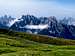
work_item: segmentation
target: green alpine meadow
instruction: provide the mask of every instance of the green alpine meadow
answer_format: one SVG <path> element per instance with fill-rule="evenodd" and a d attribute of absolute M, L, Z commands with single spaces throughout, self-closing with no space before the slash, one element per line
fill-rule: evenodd
<path fill-rule="evenodd" d="M 11 31 L 3 29 L 1 29 L 0 34 L 0 56 L 75 56 L 75 40 L 71 40 L 59 38 L 57 38 L 59 39 L 50 37 L 46 36 L 40 35 L 31 34 L 23 32 L 19 32 Z"/>

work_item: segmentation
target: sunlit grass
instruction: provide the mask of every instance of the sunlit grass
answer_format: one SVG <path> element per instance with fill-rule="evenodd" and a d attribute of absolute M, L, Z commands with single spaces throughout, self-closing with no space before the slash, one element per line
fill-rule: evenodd
<path fill-rule="evenodd" d="M 40 36 L 41 38 L 40 42 L 41 40 L 45 40 L 43 38 L 45 37 L 41 36 L 35 35 L 30 34 L 32 35 L 29 34 L 29 35 L 25 33 L 22 33 L 18 32 L 13 34 L 12 35 L 10 34 L 11 35 L 7 34 L 0 34 L 0 56 L 75 56 L 75 45 L 67 45 L 69 44 L 65 45 L 56 45 L 52 44 L 54 45 L 47 43 L 49 44 L 45 44 L 45 41 L 43 44 L 41 41 L 41 43 L 37 41 L 36 42 L 32 41 L 29 41 L 34 39 L 31 39 L 35 37 L 37 40 Z M 68 42 L 72 41 L 74 44 L 74 40 L 67 40 Z M 49 39 L 51 41 L 55 41 L 50 39 Z M 46 42 L 48 40 L 47 38 Z M 59 42 L 60 44 L 62 43 L 60 42 Z M 63 38 L 62 41 L 64 40 Z"/>

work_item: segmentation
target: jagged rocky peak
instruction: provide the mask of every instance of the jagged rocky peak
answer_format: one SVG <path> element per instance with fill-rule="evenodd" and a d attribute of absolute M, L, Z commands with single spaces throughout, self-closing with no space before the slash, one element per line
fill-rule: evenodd
<path fill-rule="evenodd" d="M 49 17 L 48 18 L 48 23 L 49 27 L 54 26 L 55 26 L 59 23 L 58 22 L 55 16 L 51 16 Z"/>
<path fill-rule="evenodd" d="M 55 16 L 47 17 L 40 17 L 38 18 L 32 15 L 22 15 L 22 16 L 19 20 L 18 18 L 19 21 L 15 23 L 13 23 L 17 26 L 22 26 L 22 27 L 26 25 L 46 25 L 53 26 L 57 24 L 57 21 Z"/>
<path fill-rule="evenodd" d="M 36 17 L 32 15 L 22 15 L 21 19 L 35 19 Z"/>
<path fill-rule="evenodd" d="M 22 17 L 18 20 L 21 20 L 22 23 L 22 20 L 25 24 L 34 25 L 45 24 L 49 24 L 50 22 L 55 23 L 57 23 L 56 17 L 53 16 L 49 17 L 40 17 L 38 18 L 32 15 L 22 15 Z"/>
<path fill-rule="evenodd" d="M 11 27 L 12 30 L 20 31 L 33 33 L 37 34 L 35 33 L 39 34 L 53 36 L 58 37 L 62 37 L 68 39 L 75 39 L 75 26 L 64 24 L 66 23 L 58 22 L 58 21 L 55 16 L 45 17 L 40 17 L 38 18 L 32 15 L 21 15 L 23 16 L 19 19 L 18 20 L 20 21 L 15 22 Z"/>
<path fill-rule="evenodd" d="M 74 25 L 75 27 L 75 18 L 69 17 L 64 17 L 64 19 L 60 20 L 60 23 L 68 25 Z"/>
<path fill-rule="evenodd" d="M 55 16 L 52 16 L 48 17 L 49 21 L 57 23 L 57 20 Z"/>
<path fill-rule="evenodd" d="M 23 22 L 26 24 L 33 25 L 31 24 L 35 25 L 38 25 L 39 21 L 40 20 L 36 17 L 32 15 L 21 15 L 23 16 L 19 19 L 23 19 Z"/>

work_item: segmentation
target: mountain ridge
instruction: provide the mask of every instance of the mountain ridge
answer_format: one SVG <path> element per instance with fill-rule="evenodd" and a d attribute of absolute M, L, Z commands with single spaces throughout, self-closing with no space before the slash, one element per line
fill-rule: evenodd
<path fill-rule="evenodd" d="M 3 23 L 3 24 L 2 23 L 0 24 L 0 28 L 10 29 L 10 30 L 21 31 L 23 32 L 33 33 L 34 34 L 48 35 L 48 36 L 61 37 L 61 38 L 65 38 L 65 39 L 75 39 L 75 26 L 74 25 L 69 25 L 66 21 L 70 21 L 70 20 L 67 19 L 67 20 L 66 19 L 63 19 L 64 20 L 58 21 L 55 16 L 50 16 L 50 17 L 36 17 L 32 15 L 22 15 L 22 17 L 20 18 L 15 19 L 11 17 L 7 17 L 6 15 L 4 18 L 8 18 L 9 19 L 10 18 L 11 19 L 12 18 L 13 20 L 9 20 L 10 22 L 9 21 L 7 25 Z M 4 21 L 7 22 L 7 21 Z M 70 18 L 69 18 L 70 19 Z M 71 21 L 72 21 L 72 20 Z"/>
<path fill-rule="evenodd" d="M 74 35 L 75 31 L 74 28 L 75 30 L 75 26 L 71 25 L 63 24 L 62 22 L 58 22 L 55 16 L 47 17 L 42 17 L 38 18 L 32 15 L 23 15 L 19 20 L 19 21 L 15 22 L 11 27 L 12 30 L 20 31 L 32 33 L 37 34 L 45 35 L 57 37 L 61 37 L 67 39 L 75 39 L 75 33 Z M 41 29 L 41 27 L 44 27 L 47 23 L 48 26 L 45 28 Z M 40 26 L 38 25 L 43 25 L 43 26 L 38 27 Z M 20 20 L 21 20 L 22 21 L 20 21 Z M 21 28 L 20 29 L 20 27 L 21 27 Z"/>

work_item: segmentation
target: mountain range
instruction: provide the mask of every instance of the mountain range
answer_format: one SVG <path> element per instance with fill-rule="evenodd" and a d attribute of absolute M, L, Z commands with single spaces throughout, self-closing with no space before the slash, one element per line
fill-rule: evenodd
<path fill-rule="evenodd" d="M 42 35 L 54 36 L 54 37 L 65 38 L 65 39 L 75 39 L 75 25 L 74 25 L 75 21 L 73 20 L 73 18 L 70 17 L 67 19 L 64 18 L 64 19 L 59 21 L 56 18 L 55 16 L 50 16 L 50 17 L 39 17 L 39 18 L 32 15 L 22 15 L 22 17 L 18 19 L 15 19 L 14 18 L 10 20 L 9 21 L 8 24 L 2 24 L 3 26 L 7 26 L 7 27 L 5 27 L 6 28 L 8 27 L 8 29 L 10 29 L 10 30 L 21 31 L 21 32 L 28 32 L 28 33 L 33 33 L 33 34 L 41 34 Z M 0 26 L 1 28 L 2 26 Z M 1 25 L 1 23 L 0 24 Z M 72 21 L 73 21 L 73 22 Z M 72 22 L 72 23 L 71 22 Z"/>

